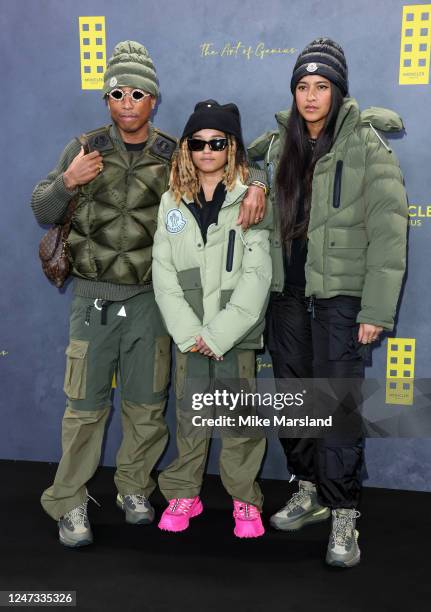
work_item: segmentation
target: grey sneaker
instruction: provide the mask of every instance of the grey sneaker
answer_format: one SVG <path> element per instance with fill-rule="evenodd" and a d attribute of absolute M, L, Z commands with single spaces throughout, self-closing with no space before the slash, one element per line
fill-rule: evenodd
<path fill-rule="evenodd" d="M 299 480 L 299 489 L 287 502 L 285 506 L 270 518 L 270 524 L 276 529 L 288 531 L 296 531 L 308 524 L 316 523 L 328 519 L 330 515 L 330 509 L 319 504 L 317 497 L 317 491 L 315 485 L 311 482 Z"/>
<path fill-rule="evenodd" d="M 63 516 L 62 516 L 58 522 L 59 532 L 59 539 L 62 544 L 68 547 L 79 547 L 91 544 L 93 543 L 93 536 L 87 514 L 88 498 L 84 503 L 74 508 Z"/>
<path fill-rule="evenodd" d="M 118 493 L 116 501 L 118 507 L 122 509 L 125 512 L 126 522 L 132 524 L 149 524 L 153 522 L 155 515 L 154 510 L 150 503 L 144 495 L 134 494 L 123 495 Z"/>
<path fill-rule="evenodd" d="M 354 509 L 336 509 L 332 511 L 332 528 L 329 540 L 326 558 L 326 562 L 330 565 L 340 567 L 352 567 L 360 562 L 360 550 L 357 542 L 359 533 L 355 528 L 356 524 L 356 519 L 360 517 L 360 513 Z"/>

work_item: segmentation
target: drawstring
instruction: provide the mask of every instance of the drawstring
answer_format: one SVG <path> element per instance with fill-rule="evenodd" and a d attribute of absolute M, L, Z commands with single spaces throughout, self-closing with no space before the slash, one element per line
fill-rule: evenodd
<path fill-rule="evenodd" d="M 392 152 L 391 148 L 389 148 L 380 135 L 374 127 L 370 121 L 369 124 L 371 128 L 380 141 L 387 150 L 387 151 L 391 153 Z"/>
<path fill-rule="evenodd" d="M 86 492 L 88 498 L 94 502 L 98 507 L 101 507 L 101 504 L 95 499 L 87 492 L 87 494 Z"/>
<path fill-rule="evenodd" d="M 267 173 L 269 181 L 269 187 L 272 188 L 273 178 L 273 166 L 269 160 L 270 160 L 270 153 L 273 142 L 275 138 L 275 134 L 274 134 L 271 139 L 266 158 L 266 163 Z"/>
<path fill-rule="evenodd" d="M 241 241 L 245 247 L 247 249 L 250 251 L 254 250 L 249 245 L 247 241 L 244 236 L 244 232 L 242 228 L 240 228 L 239 232 L 239 236 L 241 239 Z"/>
<path fill-rule="evenodd" d="M 274 134 L 271 139 L 267 154 L 267 162 L 266 160 L 267 165 L 269 165 L 269 161 L 271 148 L 274 140 L 275 138 L 275 134 Z"/>
<path fill-rule="evenodd" d="M 250 252 L 252 251 L 251 247 L 250 247 L 245 239 L 244 234 L 242 228 L 241 228 L 239 233 L 241 240 L 243 244 Z"/>

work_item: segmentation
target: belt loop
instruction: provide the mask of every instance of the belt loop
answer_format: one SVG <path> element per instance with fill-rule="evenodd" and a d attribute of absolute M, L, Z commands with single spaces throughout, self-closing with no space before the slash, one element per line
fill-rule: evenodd
<path fill-rule="evenodd" d="M 98 298 L 97 297 L 94 301 L 94 306 L 97 310 L 101 311 L 101 325 L 106 325 L 107 323 L 107 307 L 113 303 L 113 301 L 106 300 Z M 100 306 L 99 304 L 100 301 Z"/>

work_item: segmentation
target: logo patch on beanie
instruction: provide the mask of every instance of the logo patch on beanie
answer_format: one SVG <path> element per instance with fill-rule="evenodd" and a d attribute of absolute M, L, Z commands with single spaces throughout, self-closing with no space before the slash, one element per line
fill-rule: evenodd
<path fill-rule="evenodd" d="M 181 212 L 178 208 L 173 208 L 168 211 L 166 215 L 166 228 L 169 233 L 175 234 L 179 233 L 183 230 L 187 223 L 187 221 Z"/>
<path fill-rule="evenodd" d="M 118 82 L 116 77 L 115 76 L 111 78 L 109 82 L 109 86 L 111 87 L 115 87 L 116 86 Z"/>
<path fill-rule="evenodd" d="M 309 63 L 306 68 L 307 71 L 309 72 L 313 72 L 317 71 L 318 67 L 316 63 Z"/>

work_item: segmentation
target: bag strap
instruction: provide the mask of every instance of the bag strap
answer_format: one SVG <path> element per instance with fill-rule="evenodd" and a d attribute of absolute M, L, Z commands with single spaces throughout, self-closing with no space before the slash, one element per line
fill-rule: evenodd
<path fill-rule="evenodd" d="M 70 201 L 66 210 L 63 223 L 61 225 L 62 229 L 62 233 L 63 239 L 67 238 L 70 232 L 71 225 L 73 214 L 76 208 L 78 202 L 79 194 L 75 194 Z M 94 134 L 98 135 L 101 133 L 107 133 L 109 129 L 109 125 L 89 133 L 84 133 L 77 137 L 76 138 L 80 145 L 84 147 L 84 151 L 88 146 L 88 140 L 89 136 Z"/>

